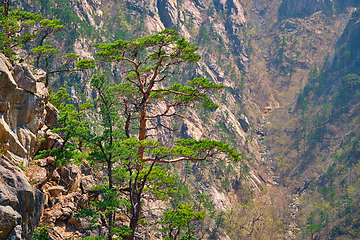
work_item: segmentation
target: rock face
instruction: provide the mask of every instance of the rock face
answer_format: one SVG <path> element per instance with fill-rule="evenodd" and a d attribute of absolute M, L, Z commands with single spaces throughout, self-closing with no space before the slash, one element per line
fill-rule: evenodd
<path fill-rule="evenodd" d="M 343 33 L 336 44 L 337 48 L 334 57 L 328 67 L 328 70 L 335 69 L 339 71 L 346 71 L 355 73 L 359 73 L 358 72 L 360 65 L 360 58 L 359 60 L 360 48 L 359 42 L 360 34 L 360 11 L 358 10 L 352 14 L 352 16 L 347 25 Z"/>
<path fill-rule="evenodd" d="M 0 55 L 0 144 L 8 151 L 4 151 L 4 155 L 11 159 L 13 159 L 25 166 L 28 166 L 28 161 L 35 153 L 36 144 L 38 136 L 38 131 L 44 126 L 45 118 L 45 105 L 44 100 L 48 99 L 48 93 L 42 82 L 34 76 L 26 65 L 20 64 L 14 66 L 6 59 L 4 55 Z"/>
<path fill-rule="evenodd" d="M 225 28 L 228 33 L 231 44 L 234 54 L 238 56 L 237 61 L 239 66 L 245 70 L 248 70 L 249 60 L 246 50 L 240 39 L 238 37 L 240 32 L 240 28 L 246 24 L 245 14 L 242 6 L 238 0 L 214 0 L 214 4 L 216 8 L 217 12 L 225 16 L 226 16 Z"/>
<path fill-rule="evenodd" d="M 21 217 L 20 214 L 15 211 L 14 210 L 14 209 L 9 206 L 0 206 L 0 217 L 1 215 L 0 227 L 2 230 L 2 232 L 0 232 L 0 237 L 3 238 L 7 236 L 10 231 L 17 225 L 20 224 Z"/>
<path fill-rule="evenodd" d="M 279 11 L 280 15 L 289 16 L 297 16 L 310 15 L 317 11 L 322 10 L 331 10 L 333 7 L 333 0 L 283 0 L 282 4 Z"/>
<path fill-rule="evenodd" d="M 178 22 L 178 18 L 177 1 L 173 0 L 158 0 L 157 3 L 157 5 L 160 17 L 163 23 L 166 28 L 175 29 L 176 27 L 176 23 Z"/>
<path fill-rule="evenodd" d="M 154 31 L 160 31 L 165 28 L 176 29 L 181 35 L 187 39 L 198 38 L 200 42 L 204 39 L 208 38 L 212 30 L 221 40 L 221 44 L 225 44 L 231 49 L 239 68 L 247 71 L 249 64 L 249 59 L 246 48 L 240 36 L 243 27 L 246 25 L 245 12 L 239 0 L 214 0 L 210 1 L 190 0 L 150 0 L 147 5 L 141 6 L 135 3 L 137 1 L 128 0 L 132 6 L 142 12 L 148 12 L 145 23 L 150 33 Z"/>
<path fill-rule="evenodd" d="M 21 231 L 24 238 L 27 234 L 32 232 L 36 227 L 41 217 L 45 200 L 45 195 L 33 187 L 28 181 L 22 170 L 20 170 L 12 160 L 2 156 L 0 159 L 0 228 L 2 231 L 0 234 L 0 239 L 21 239 Z M 17 231 L 20 227 L 20 237 Z"/>
<path fill-rule="evenodd" d="M 48 92 L 41 80 L 41 76 L 35 77 L 26 64 L 11 64 L 4 55 L 0 54 L 0 152 L 1 150 L 0 166 L 0 239 L 21 239 L 34 230 L 38 223 L 42 213 L 45 200 L 45 195 L 32 186 L 19 166 L 28 167 L 28 162 L 34 155 L 37 149 L 40 129 L 44 127 L 46 113 L 44 100 L 46 101 L 48 97 Z"/>

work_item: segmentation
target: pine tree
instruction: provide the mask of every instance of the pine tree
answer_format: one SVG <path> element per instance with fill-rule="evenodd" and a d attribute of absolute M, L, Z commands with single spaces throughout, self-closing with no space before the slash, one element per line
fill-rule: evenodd
<path fill-rule="evenodd" d="M 223 88 L 223 86 L 215 84 L 203 78 L 195 78 L 184 85 L 180 83 L 170 84 L 169 79 L 175 75 L 181 63 L 196 63 L 201 57 L 195 53 L 197 48 L 184 39 L 179 37 L 177 31 L 165 29 L 159 33 L 129 41 L 119 40 L 109 44 L 97 44 L 96 47 L 100 50 L 97 54 L 101 59 L 111 62 L 125 63 L 127 75 L 122 83 L 111 87 L 106 81 L 105 77 L 94 77 L 91 84 L 99 96 L 96 100 L 95 115 L 100 115 L 102 127 L 91 131 L 93 135 L 89 140 L 92 144 L 89 157 L 95 161 L 106 163 L 108 178 L 105 188 L 111 192 L 110 196 L 116 191 L 121 193 L 122 197 L 126 202 L 122 202 L 123 207 L 113 205 L 112 210 L 107 210 L 108 239 L 112 239 L 116 229 L 123 231 L 123 227 L 115 228 L 115 214 L 118 209 L 129 218 L 129 229 L 131 233 L 122 235 L 123 239 L 133 239 L 137 237 L 138 229 L 143 217 L 142 206 L 144 199 L 161 198 L 168 197 L 169 189 L 165 187 L 173 184 L 173 176 L 158 164 L 168 164 L 183 161 L 204 161 L 210 159 L 223 159 L 225 154 L 231 159 L 240 161 L 240 154 L 222 142 L 211 140 L 180 139 L 173 143 L 159 142 L 148 137 L 149 130 L 163 127 L 161 119 L 172 117 L 189 108 L 195 108 L 197 103 L 201 103 L 204 107 L 213 108 L 219 107 L 211 101 L 208 95 L 211 91 Z M 159 109 L 158 105 L 164 105 L 164 109 Z M 111 202 L 118 201 L 114 198 Z M 156 127 L 150 128 L 150 124 Z M 117 200 L 120 195 L 116 195 Z"/>

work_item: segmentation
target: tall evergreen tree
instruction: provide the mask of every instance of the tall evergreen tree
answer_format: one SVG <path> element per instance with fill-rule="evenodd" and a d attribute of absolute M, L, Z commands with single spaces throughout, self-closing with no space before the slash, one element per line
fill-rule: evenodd
<path fill-rule="evenodd" d="M 101 116 L 101 127 L 97 129 L 92 129 L 92 135 L 89 139 L 92 145 L 89 155 L 92 160 L 106 163 L 108 179 L 105 188 L 107 192 L 106 196 L 107 205 L 102 205 L 103 213 L 106 213 L 108 230 L 107 239 L 112 239 L 117 229 L 124 233 L 124 229 L 130 230 L 121 236 L 125 239 L 136 239 L 143 214 L 143 199 L 162 198 L 168 197 L 169 189 L 165 186 L 173 184 L 174 180 L 170 173 L 157 164 L 168 164 L 183 161 L 202 161 L 210 159 L 224 158 L 224 153 L 231 159 L 240 161 L 240 155 L 228 145 L 218 141 L 210 140 L 181 139 L 173 143 L 160 142 L 149 138 L 149 130 L 163 127 L 161 119 L 174 116 L 188 108 L 195 108 L 197 103 L 201 103 L 205 107 L 214 108 L 218 107 L 210 99 L 207 94 L 213 90 L 223 88 L 223 86 L 215 84 L 203 78 L 195 78 L 184 85 L 180 83 L 170 84 L 169 78 L 174 76 L 181 63 L 198 61 L 201 57 L 194 52 L 198 49 L 184 39 L 179 37 L 177 31 L 165 29 L 159 33 L 129 41 L 119 40 L 109 44 L 96 44 L 99 50 L 98 55 L 105 61 L 125 63 L 127 75 L 122 83 L 111 87 L 104 77 L 93 77 L 92 86 L 98 95 L 93 114 Z M 115 227 L 115 213 L 120 210 L 129 220 L 128 229 L 121 226 Z M 87 214 L 100 216 L 93 211 L 85 210 L 81 215 Z M 120 192 L 124 201 L 116 203 L 120 195 L 114 192 Z M 159 109 L 159 105 L 166 106 Z M 150 124 L 156 127 L 151 128 Z"/>

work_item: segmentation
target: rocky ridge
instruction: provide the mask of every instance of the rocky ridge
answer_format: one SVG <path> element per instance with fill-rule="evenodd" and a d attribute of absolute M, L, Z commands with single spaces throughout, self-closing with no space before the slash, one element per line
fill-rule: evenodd
<path fill-rule="evenodd" d="M 51 231 L 55 238 L 63 239 L 63 235 L 68 239 L 73 239 L 77 229 L 85 233 L 89 224 L 83 219 L 74 219 L 73 216 L 78 207 L 83 207 L 97 195 L 88 197 L 91 188 L 95 183 L 91 170 L 85 166 L 64 166 L 54 173 L 52 179 L 42 187 L 41 192 L 33 186 L 45 179 L 53 164 L 52 158 L 33 160 L 36 153 L 41 150 L 56 148 L 61 145 L 62 138 L 57 134 L 50 131 L 57 125 L 58 111 L 52 104 L 48 102 L 49 94 L 47 89 L 42 82 L 45 76 L 41 70 L 34 71 L 25 64 L 13 63 L 1 53 L 0 58 L 0 117 L 0 142 L 1 146 L 0 163 L 0 239 L 30 239 L 35 229 L 40 225 L 54 226 Z M 71 222 L 75 227 L 70 233 L 60 227 L 64 225 L 64 220 Z M 83 235 L 78 232 L 77 238 Z M 56 220 L 61 222 L 55 225 Z"/>

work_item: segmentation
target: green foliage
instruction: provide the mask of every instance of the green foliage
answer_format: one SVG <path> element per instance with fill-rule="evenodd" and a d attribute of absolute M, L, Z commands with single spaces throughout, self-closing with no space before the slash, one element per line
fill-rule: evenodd
<path fill-rule="evenodd" d="M 106 59 L 109 61 L 123 61 L 127 56 L 125 55 L 129 54 L 130 55 L 135 52 L 140 53 L 146 49 L 157 45 L 162 46 L 167 46 L 171 44 L 176 44 L 173 48 L 175 50 L 169 54 L 162 50 L 160 51 L 154 50 L 154 53 L 149 54 L 150 60 L 157 60 L 160 58 L 162 58 L 180 61 L 197 62 L 201 57 L 193 52 L 199 48 L 191 46 L 189 42 L 182 38 L 177 37 L 178 33 L 174 30 L 166 29 L 159 33 L 141 38 L 135 39 L 131 41 L 118 40 L 113 43 L 107 44 L 96 44 L 95 46 L 101 50 L 97 54 L 97 55 Z M 149 68 L 142 67 L 144 70 L 148 70 Z"/>
<path fill-rule="evenodd" d="M 201 25 L 199 30 L 197 38 L 198 40 L 198 44 L 208 44 L 210 41 L 209 34 L 207 30 L 205 25 Z"/>
<path fill-rule="evenodd" d="M 195 229 L 192 223 L 193 221 L 206 218 L 204 212 L 194 212 L 190 205 L 184 205 L 179 203 L 177 209 L 170 209 L 163 214 L 163 220 L 159 221 L 159 222 L 163 227 L 159 229 L 162 233 L 163 232 L 167 233 L 166 240 L 174 240 L 179 238 L 181 240 L 196 240 L 194 231 Z M 181 230 L 186 230 L 183 234 Z"/>
<path fill-rule="evenodd" d="M 61 166 L 68 164 L 72 162 L 79 164 L 82 157 L 82 155 L 75 143 L 70 140 L 79 140 L 79 137 L 88 131 L 87 126 L 87 122 L 81 120 L 83 116 L 83 111 L 75 109 L 74 105 L 70 104 L 66 104 L 59 112 L 60 118 L 58 119 L 58 123 L 57 127 L 52 130 L 51 132 L 60 133 L 64 136 L 62 144 L 60 148 L 55 148 L 41 151 L 36 157 L 37 159 L 45 158 L 49 156 L 55 157 L 54 158 L 56 165 Z"/>
<path fill-rule="evenodd" d="M 53 239 L 49 236 L 49 230 L 45 227 L 41 227 L 37 228 L 34 232 L 34 234 L 31 239 L 36 240 L 49 240 Z"/>
<path fill-rule="evenodd" d="M 140 141 L 134 137 L 129 138 L 125 135 L 121 118 L 118 114 L 120 101 L 117 94 L 121 93 L 125 96 L 132 97 L 132 93 L 137 91 L 132 88 L 126 88 L 126 84 L 121 84 L 114 86 L 109 86 L 104 76 L 94 76 L 91 82 L 91 86 L 97 93 L 99 97 L 94 102 L 95 108 L 88 108 L 87 112 L 89 116 L 98 116 L 95 122 L 88 126 L 88 131 L 83 134 L 83 138 L 89 151 L 86 156 L 90 163 L 96 166 L 106 166 L 108 175 L 107 182 L 103 185 L 107 187 L 98 186 L 95 190 L 104 195 L 103 200 L 92 202 L 92 209 L 85 209 L 77 216 L 91 216 L 92 226 L 99 227 L 95 223 L 99 220 L 101 216 L 106 216 L 110 220 L 107 226 L 108 230 L 108 234 L 112 236 L 116 235 L 125 237 L 136 229 L 137 225 L 123 226 L 115 228 L 113 218 L 119 211 L 120 206 L 124 214 L 128 212 L 128 208 L 133 209 L 135 203 L 128 196 L 117 193 L 114 189 L 130 189 L 131 193 L 136 196 L 137 202 L 144 195 L 154 198 L 161 199 L 167 199 L 175 190 L 168 187 L 175 184 L 174 179 L 170 172 L 163 167 L 145 162 L 139 161 L 138 150 L 141 146 L 148 155 L 170 153 L 169 149 L 160 147 L 158 142 L 153 140 L 146 140 Z M 129 219 L 139 221 L 138 215 L 134 214 Z"/>
<path fill-rule="evenodd" d="M 49 57 L 53 56 L 52 55 L 57 53 L 58 51 L 58 49 L 53 47 L 52 45 L 42 45 L 44 46 L 39 46 L 34 48 L 31 50 L 33 53 L 40 54 L 48 58 Z"/>
<path fill-rule="evenodd" d="M 343 60 L 348 60 L 350 58 L 351 54 L 352 53 L 348 50 L 344 50 L 341 55 L 341 58 L 345 59 Z"/>
<path fill-rule="evenodd" d="M 57 168 L 71 163 L 80 164 L 84 156 L 82 152 L 82 146 L 83 136 L 87 135 L 88 131 L 89 121 L 84 120 L 84 109 L 92 107 L 88 104 L 78 104 L 78 109 L 72 104 L 66 104 L 66 101 L 69 100 L 69 96 L 64 88 L 50 97 L 50 101 L 59 108 L 59 118 L 55 127 L 51 131 L 62 136 L 62 140 L 58 142 L 61 144 L 55 148 L 40 151 L 34 159 L 42 159 L 50 156 L 54 158 L 54 163 L 46 179 L 39 183 L 37 187 L 41 188 L 45 183 L 51 179 L 53 173 Z"/>
<path fill-rule="evenodd" d="M 82 71 L 95 68 L 96 64 L 95 64 L 93 59 L 89 60 L 85 59 L 77 60 L 80 56 L 74 53 L 70 53 L 64 56 L 60 59 L 58 59 L 59 55 L 59 50 L 52 45 L 41 45 L 31 50 L 36 56 L 36 68 L 44 67 L 46 73 L 45 82 L 46 88 L 49 84 L 49 76 L 55 73 L 70 72 L 75 72 Z M 57 63 L 57 67 L 53 67 L 52 64 L 56 59 L 61 61 Z"/>
<path fill-rule="evenodd" d="M 54 156 L 57 165 L 62 165 L 85 156 L 94 167 L 105 170 L 107 175 L 102 184 L 93 189 L 103 196 L 100 200 L 94 201 L 90 209 L 84 209 L 79 213 L 79 217 L 87 217 L 94 227 L 98 227 L 99 221 L 106 222 L 107 238 L 110 239 L 116 236 L 126 239 L 133 239 L 141 224 L 147 224 L 146 219 L 142 220 L 143 208 L 143 199 L 168 199 L 181 192 L 175 186 L 175 177 L 168 169 L 160 165 L 182 161 L 201 161 L 209 159 L 222 159 L 224 153 L 232 160 L 237 161 L 241 159 L 239 154 L 230 146 L 219 141 L 209 140 L 180 139 L 174 143 L 163 143 L 147 138 L 147 121 L 164 117 L 172 117 L 172 113 L 187 107 L 194 107 L 196 102 L 201 102 L 204 106 L 212 108 L 218 107 L 209 99 L 208 94 L 211 90 L 222 89 L 223 86 L 215 84 L 203 78 L 195 78 L 186 84 L 168 84 L 167 80 L 174 74 L 174 68 L 183 62 L 197 62 L 201 57 L 195 53 L 197 47 L 193 46 L 183 38 L 179 38 L 176 31 L 166 29 L 158 33 L 129 41 L 119 40 L 109 44 L 95 44 L 100 50 L 97 54 L 103 59 L 109 61 L 124 62 L 128 73 L 123 82 L 118 84 L 110 83 L 104 75 L 94 76 L 91 81 L 91 87 L 98 97 L 90 102 L 75 106 L 67 103 L 69 97 L 63 88 L 49 99 L 52 103 L 60 108 L 60 119 L 57 127 L 53 131 L 62 133 L 64 140 L 63 146 L 59 149 L 53 149 L 42 152 L 38 157 L 43 157 L 49 155 Z M 174 220 L 169 218 L 171 213 L 167 214 L 166 222 L 186 231 L 181 239 L 193 239 L 193 228 L 190 221 L 204 218 L 203 213 L 194 213 L 189 205 L 178 205 L 178 209 L 171 212 L 178 215 Z M 115 225 L 116 215 L 120 213 L 128 217 L 129 225 Z M 165 103 L 168 107 L 164 112 L 157 115 L 152 115 L 155 104 Z M 83 62 L 87 66 L 93 66 L 93 62 Z M 75 55 L 68 55 L 69 58 L 75 58 Z M 76 144 L 69 139 L 75 140 Z"/>
<path fill-rule="evenodd" d="M 225 144 L 219 141 L 212 140 L 208 139 L 203 140 L 187 139 L 180 139 L 175 142 L 176 147 L 172 149 L 172 153 L 176 156 L 181 154 L 185 156 L 190 157 L 195 156 L 200 159 L 208 155 L 211 156 L 216 157 L 216 152 L 218 151 L 226 153 L 231 160 L 237 161 L 241 161 L 241 154 L 236 151 L 232 148 L 229 147 L 229 144 Z"/>
<path fill-rule="evenodd" d="M 70 96 L 67 92 L 65 88 L 62 87 L 55 93 L 50 94 L 49 101 L 55 107 L 58 109 L 63 109 L 67 101 L 71 100 Z"/>
<path fill-rule="evenodd" d="M 31 28 L 38 22 L 42 19 L 42 16 L 38 14 L 19 10 L 13 10 L 13 8 L 4 4 L 0 9 L 0 51 L 8 56 L 13 56 L 15 53 L 13 48 L 20 47 L 24 47 L 25 43 L 29 42 L 37 37 L 37 34 L 31 32 Z"/>
<path fill-rule="evenodd" d="M 320 231 L 321 230 L 323 226 L 320 224 L 308 224 L 307 226 L 306 224 L 305 230 L 306 228 L 305 234 L 313 234 Z"/>
<path fill-rule="evenodd" d="M 129 207 L 130 205 L 129 201 L 120 197 L 120 194 L 112 189 L 104 188 L 98 191 L 104 197 L 99 201 L 95 201 L 91 203 L 94 208 L 88 209 L 83 209 L 73 216 L 76 218 L 83 217 L 87 217 L 87 221 L 91 223 L 89 230 L 97 228 L 103 226 L 100 224 L 103 216 L 107 216 L 111 213 L 113 216 L 117 211 L 118 206 Z M 111 238 L 120 240 L 125 239 L 120 236 L 126 236 L 132 233 L 128 226 L 122 225 L 115 228 L 115 222 L 111 222 L 109 228 L 111 233 L 119 237 L 115 237 Z M 105 239 L 105 236 L 94 236 L 91 238 L 84 238 L 87 239 Z"/>
<path fill-rule="evenodd" d="M 60 20 L 56 19 L 51 20 L 49 19 L 43 19 L 40 14 L 19 10 L 14 10 L 9 4 L 4 2 L 2 7 L 0 9 L 0 36 L 1 42 L 0 47 L 0 51 L 9 57 L 15 56 L 15 48 L 23 48 L 27 45 L 31 47 L 30 45 L 35 46 L 37 49 L 33 52 L 49 54 L 56 50 L 48 45 L 42 49 L 38 48 L 39 46 L 43 46 L 44 40 L 50 35 L 64 28 L 64 26 L 59 24 Z"/>
<path fill-rule="evenodd" d="M 360 78 L 357 74 L 349 73 L 343 77 L 338 90 L 334 95 L 332 100 L 335 107 L 341 111 L 342 111 L 346 110 L 349 105 L 350 101 L 357 100 L 358 95 L 357 95 L 360 85 Z"/>

